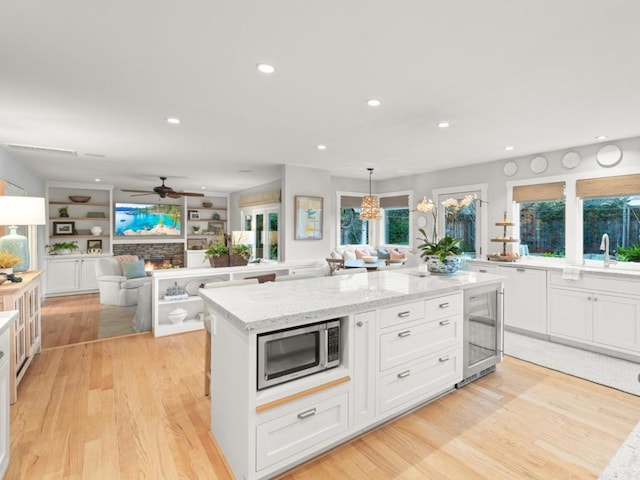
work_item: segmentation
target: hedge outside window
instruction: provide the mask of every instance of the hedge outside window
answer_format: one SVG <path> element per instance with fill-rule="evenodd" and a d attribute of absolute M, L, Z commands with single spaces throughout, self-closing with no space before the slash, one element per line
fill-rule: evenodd
<path fill-rule="evenodd" d="M 553 183 L 518 186 L 513 188 L 513 199 L 518 205 L 519 209 L 520 237 L 520 245 L 528 247 L 529 255 L 536 256 L 565 257 L 565 213 L 564 182 Z"/>

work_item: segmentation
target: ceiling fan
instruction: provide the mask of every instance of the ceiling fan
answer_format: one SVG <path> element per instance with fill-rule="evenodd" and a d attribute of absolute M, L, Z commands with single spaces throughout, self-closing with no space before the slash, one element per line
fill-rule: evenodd
<path fill-rule="evenodd" d="M 122 189 L 123 192 L 130 192 L 137 193 L 137 195 L 131 195 L 134 196 L 140 196 L 144 195 L 157 194 L 160 198 L 164 198 L 168 197 L 173 198 L 179 198 L 185 196 L 200 197 L 204 197 L 204 193 L 177 192 L 172 188 L 165 185 L 165 181 L 168 178 L 161 176 L 162 185 L 154 187 L 152 191 L 140 190 Z"/>

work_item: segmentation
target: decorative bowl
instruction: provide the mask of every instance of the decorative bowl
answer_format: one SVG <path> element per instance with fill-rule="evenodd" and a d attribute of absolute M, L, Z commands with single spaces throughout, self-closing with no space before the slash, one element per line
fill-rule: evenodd
<path fill-rule="evenodd" d="M 378 259 L 378 257 L 369 255 L 370 256 L 363 256 L 361 257 L 364 262 L 367 263 L 375 263 Z"/>
<path fill-rule="evenodd" d="M 212 206 L 212 202 L 204 201 L 203 200 L 202 205 L 203 207 L 207 208 L 211 208 Z"/>
<path fill-rule="evenodd" d="M 459 269 L 461 265 L 462 261 L 461 257 L 457 256 L 449 256 L 441 261 L 437 256 L 433 256 L 428 258 L 427 263 L 427 267 L 428 271 L 432 274 L 439 275 L 454 275 Z"/>
<path fill-rule="evenodd" d="M 171 323 L 176 324 L 181 323 L 187 316 L 187 311 L 181 308 L 177 308 L 167 313 L 167 318 Z"/>
<path fill-rule="evenodd" d="M 77 203 L 84 203 L 88 202 L 91 198 L 90 196 L 80 196 L 77 195 L 73 196 L 69 196 L 69 198 L 72 202 Z"/>

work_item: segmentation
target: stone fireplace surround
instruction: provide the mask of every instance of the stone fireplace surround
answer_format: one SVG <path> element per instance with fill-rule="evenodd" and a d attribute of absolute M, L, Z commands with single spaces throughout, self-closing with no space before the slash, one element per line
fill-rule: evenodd
<path fill-rule="evenodd" d="M 139 259 L 153 263 L 155 268 L 171 266 L 176 267 L 184 267 L 184 243 L 180 242 L 173 242 L 169 243 L 137 243 L 123 244 L 119 243 L 113 245 L 113 251 L 114 255 L 137 255 Z"/>

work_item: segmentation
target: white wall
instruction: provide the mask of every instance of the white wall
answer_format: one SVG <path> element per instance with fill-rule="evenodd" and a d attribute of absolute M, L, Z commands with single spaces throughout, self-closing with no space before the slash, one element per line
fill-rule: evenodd
<path fill-rule="evenodd" d="M 303 167 L 284 165 L 282 171 L 282 215 L 280 225 L 284 227 L 281 237 L 283 260 L 292 260 L 310 258 L 326 258 L 331 248 L 330 227 L 335 218 L 335 208 L 331 202 L 332 191 L 331 178 L 328 171 Z M 323 197 L 323 238 L 319 240 L 295 240 L 295 232 L 294 223 L 295 219 L 294 204 L 295 195 L 314 196 Z"/>

